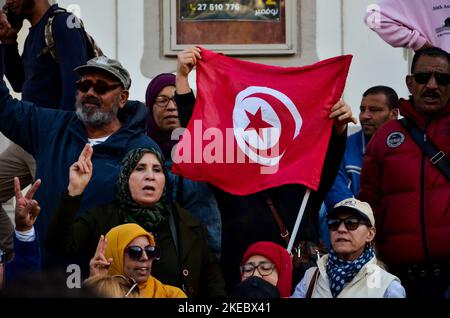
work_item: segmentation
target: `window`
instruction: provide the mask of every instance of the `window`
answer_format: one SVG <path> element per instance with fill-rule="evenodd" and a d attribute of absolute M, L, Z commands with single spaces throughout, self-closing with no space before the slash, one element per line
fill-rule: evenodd
<path fill-rule="evenodd" d="M 168 56 L 176 55 L 180 51 L 187 47 L 195 45 L 200 45 L 208 49 L 222 52 L 228 55 L 280 55 L 295 54 L 298 50 L 296 41 L 297 37 L 297 0 L 172 0 L 163 2 L 164 34 L 164 54 Z"/>

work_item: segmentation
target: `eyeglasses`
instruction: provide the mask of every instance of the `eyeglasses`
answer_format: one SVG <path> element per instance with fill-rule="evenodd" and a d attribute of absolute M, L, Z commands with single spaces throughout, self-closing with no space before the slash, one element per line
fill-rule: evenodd
<path fill-rule="evenodd" d="M 128 246 L 125 251 L 131 259 L 138 261 L 140 260 L 144 251 L 149 259 L 154 259 L 159 260 L 160 256 L 160 252 L 158 247 L 149 245 L 143 248 L 139 246 Z"/>
<path fill-rule="evenodd" d="M 442 86 L 446 86 L 450 84 L 450 74 L 438 72 L 424 72 L 420 73 L 417 73 L 412 75 L 417 83 L 420 84 L 427 84 L 433 75 L 435 79 L 437 84 Z"/>
<path fill-rule="evenodd" d="M 372 226 L 367 222 L 357 217 L 353 216 L 350 216 L 344 219 L 336 218 L 332 218 L 327 220 L 327 223 L 329 230 L 333 231 L 337 231 L 341 224 L 343 222 L 347 230 L 352 231 L 356 230 L 359 226 L 361 224 L 369 226 Z"/>
<path fill-rule="evenodd" d="M 126 287 L 130 286 L 127 292 L 124 296 L 126 298 L 129 296 L 138 285 L 138 284 L 134 279 L 130 277 L 126 277 L 122 275 L 114 275 L 113 278 L 118 278 L 122 280 L 126 283 Z"/>
<path fill-rule="evenodd" d="M 157 96 L 155 100 L 155 103 L 158 107 L 165 108 L 168 106 L 169 102 L 170 101 L 171 101 L 176 104 L 175 97 L 176 96 L 170 97 L 162 95 L 158 96 Z"/>
<path fill-rule="evenodd" d="M 255 269 L 257 269 L 260 275 L 263 276 L 267 276 L 271 274 L 272 274 L 273 270 L 274 270 L 275 266 L 273 263 L 269 262 L 260 262 L 259 264 L 255 266 L 254 264 L 250 263 L 245 264 L 242 266 L 240 266 L 240 270 L 242 274 L 242 276 L 247 277 L 253 276 L 255 271 Z"/>
<path fill-rule="evenodd" d="M 90 80 L 85 80 L 81 81 L 81 80 L 76 82 L 76 88 L 83 93 L 87 93 L 90 89 L 92 86 L 94 90 L 94 91 L 100 95 L 102 95 L 119 87 L 123 85 L 119 83 L 117 83 L 109 85 L 105 82 L 100 80 L 94 83 Z"/>

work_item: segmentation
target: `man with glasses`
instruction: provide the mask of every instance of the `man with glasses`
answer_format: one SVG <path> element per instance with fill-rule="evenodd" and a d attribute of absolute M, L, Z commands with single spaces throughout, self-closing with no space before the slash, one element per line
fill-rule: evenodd
<path fill-rule="evenodd" d="M 450 284 L 450 222 L 449 213 L 450 183 L 442 167 L 450 152 L 450 102 L 450 54 L 438 48 L 428 48 L 417 52 L 414 57 L 411 69 L 411 75 L 406 76 L 406 83 L 411 95 L 409 100 L 400 99 L 400 112 L 405 118 L 406 127 L 400 120 L 389 122 L 379 129 L 369 144 L 364 160 L 360 184 L 359 198 L 370 203 L 374 210 L 377 222 L 378 236 L 377 245 L 382 260 L 386 262 L 392 272 L 400 278 L 406 288 L 408 297 L 419 297 L 442 298 Z M 408 126 L 417 126 L 422 142 L 432 143 L 439 151 L 437 156 L 430 157 L 411 136 L 412 129 L 404 129 Z"/>
<path fill-rule="evenodd" d="M 115 185 L 120 167 L 120 162 L 128 151 L 137 148 L 159 148 L 144 132 L 147 111 L 144 104 L 136 101 L 128 101 L 131 80 L 128 72 L 118 61 L 103 57 L 98 57 L 75 69 L 82 79 L 77 83 L 76 112 L 70 112 L 40 108 L 31 103 L 12 99 L 4 82 L 0 79 L 0 132 L 21 146 L 36 159 L 36 177 L 43 180 L 42 185 L 36 195 L 36 200 L 41 204 L 41 214 L 36 223 L 37 235 L 41 242 L 45 238 L 45 234 L 60 193 L 64 192 L 69 182 L 69 167 L 75 162 L 87 142 L 93 146 L 93 162 L 95 173 L 84 194 L 80 211 L 113 201 L 115 197 Z M 44 266 L 50 262 L 47 254 L 44 253 Z M 3 79 L 3 63 L 0 63 L 0 77 Z M 0 52 L 0 61 L 4 59 Z"/>
<path fill-rule="evenodd" d="M 397 119 L 399 114 L 398 103 L 398 95 L 391 87 L 383 86 L 375 86 L 366 90 L 363 94 L 360 107 L 359 119 L 361 126 L 361 130 L 348 137 L 344 156 L 339 169 L 338 174 L 330 191 L 327 193 L 321 213 L 322 220 L 321 225 L 322 237 L 329 247 L 329 233 L 324 224 L 326 212 L 332 210 L 335 204 L 345 199 L 354 197 L 358 194 L 359 188 L 359 181 L 363 159 L 368 144 L 371 138 L 380 127 L 388 121 L 393 119 Z"/>

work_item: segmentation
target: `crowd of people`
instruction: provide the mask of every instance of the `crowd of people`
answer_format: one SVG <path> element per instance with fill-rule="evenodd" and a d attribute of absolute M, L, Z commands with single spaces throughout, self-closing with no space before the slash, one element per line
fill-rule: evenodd
<path fill-rule="evenodd" d="M 404 10 L 404 1 L 380 1 L 380 26 L 371 28 L 394 46 L 404 46 L 416 50 L 406 82 L 410 95 L 408 99 L 400 99 L 392 88 L 380 85 L 369 88 L 362 94 L 359 118 L 361 130 L 347 137 L 347 125 L 356 122 L 349 105 L 341 100 L 331 107 L 328 114 L 332 129 L 318 190 L 311 192 L 296 240 L 328 244 L 326 255 L 317 255 L 313 266 L 303 271 L 296 266 L 277 225 L 281 223 L 289 230 L 293 229 L 306 186 L 292 183 L 243 196 L 237 196 L 204 182 L 194 181 L 172 172 L 172 151 L 178 142 L 171 137 L 176 129 L 187 126 L 194 110 L 196 98 L 187 78 L 202 57 L 201 48 L 191 47 L 178 54 L 176 74 L 164 73 L 153 78 L 142 96 L 145 103 L 128 100 L 132 77 L 119 61 L 103 56 L 88 59 L 86 35 L 81 29 L 66 27 L 67 14 L 47 0 L 7 0 L 0 17 L 0 132 L 13 142 L 0 156 L 0 203 L 16 196 L 15 223 L 11 222 L 4 209 L 0 206 L 0 295 L 13 295 L 15 284 L 31 273 L 66 271 L 68 264 L 79 264 L 84 281 L 81 287 L 91 297 L 146 298 L 215 298 L 219 297 L 316 298 L 450 298 L 450 126 L 450 58 L 448 37 L 435 35 L 431 27 L 423 25 L 423 16 Z M 32 25 L 22 55 L 18 53 L 17 34 L 26 18 Z M 57 59 L 47 48 L 46 29 L 49 18 L 54 20 L 52 27 Z M 5 75 L 14 91 L 23 93 L 20 101 L 12 98 L 4 80 Z M 21 189 L 29 184 L 31 189 L 23 196 Z M 434 10 L 433 14 L 445 15 L 444 11 Z M 371 26 L 371 12 L 365 22 Z M 420 28 L 414 28 L 415 18 Z"/>

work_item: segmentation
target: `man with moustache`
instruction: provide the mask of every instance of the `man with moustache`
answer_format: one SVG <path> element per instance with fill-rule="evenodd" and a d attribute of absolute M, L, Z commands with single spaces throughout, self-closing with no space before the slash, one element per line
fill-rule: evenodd
<path fill-rule="evenodd" d="M 45 238 L 45 234 L 60 194 L 66 190 L 69 179 L 68 169 L 77 159 L 87 142 L 91 144 L 94 152 L 92 157 L 95 173 L 86 190 L 80 211 L 110 202 L 115 198 L 115 185 L 120 168 L 121 161 L 128 151 L 137 148 L 159 148 L 153 140 L 146 136 L 145 127 L 147 112 L 145 105 L 140 102 L 128 100 L 131 81 L 129 73 L 118 61 L 104 57 L 97 57 L 74 70 L 82 77 L 76 84 L 77 89 L 76 100 L 76 112 L 41 108 L 30 102 L 16 100 L 11 97 L 3 79 L 3 63 L 0 63 L 0 132 L 31 154 L 36 159 L 36 178 L 42 179 L 42 184 L 35 197 L 41 207 L 41 212 L 36 224 L 37 235 L 41 243 Z M 44 253 L 44 266 L 49 266 L 53 260 Z M 0 62 L 3 58 L 3 51 L 0 50 Z"/>
<path fill-rule="evenodd" d="M 390 272 L 399 277 L 407 293 L 407 297 L 416 298 L 443 298 L 450 284 L 450 183 L 438 166 L 440 160 L 448 160 L 450 150 L 450 54 L 438 48 L 427 48 L 416 52 L 411 67 L 411 75 L 406 75 L 406 83 L 411 95 L 409 100 L 399 100 L 400 113 L 413 125 L 417 126 L 425 140 L 434 144 L 441 152 L 436 158 L 430 158 L 411 137 L 400 121 L 390 121 L 380 128 L 369 144 L 365 155 L 360 183 L 359 199 L 370 203 L 375 212 L 377 227 L 377 248 L 382 260 L 387 264 Z"/>
<path fill-rule="evenodd" d="M 69 110 L 75 110 L 75 99 L 76 91 L 75 82 L 80 78 L 73 70 L 76 66 L 84 65 L 87 61 L 87 47 L 83 32 L 78 28 L 73 27 L 73 17 L 68 13 L 55 13 L 59 8 L 57 4 L 50 6 L 49 0 L 6 0 L 6 4 L 0 12 L 0 49 L 5 51 L 5 73 L 14 91 L 22 93 L 22 100 L 34 103 L 38 107 Z M 14 194 L 13 177 L 18 176 L 23 187 L 29 185 L 35 177 L 36 165 L 34 158 L 17 144 L 12 143 L 0 156 L 0 249 L 6 250 L 11 258 L 14 228 L 1 204 L 10 199 Z M 53 16 L 52 32 L 58 60 L 54 59 L 49 52 L 44 50 L 47 46 L 45 39 L 45 29 L 47 22 Z M 21 28 L 24 20 L 28 20 L 31 25 L 24 47 L 22 56 L 19 55 L 17 39 L 17 35 Z"/>
<path fill-rule="evenodd" d="M 398 108 L 398 95 L 392 88 L 385 86 L 374 86 L 365 91 L 362 98 L 360 108 L 359 118 L 362 129 L 348 137 L 344 156 L 336 179 L 331 189 L 327 194 L 325 201 L 327 211 L 331 211 L 336 204 L 347 198 L 356 197 L 359 190 L 359 180 L 361 172 L 361 168 L 367 145 L 370 140 L 377 130 L 385 123 L 390 120 L 398 118 L 399 109 Z"/>

